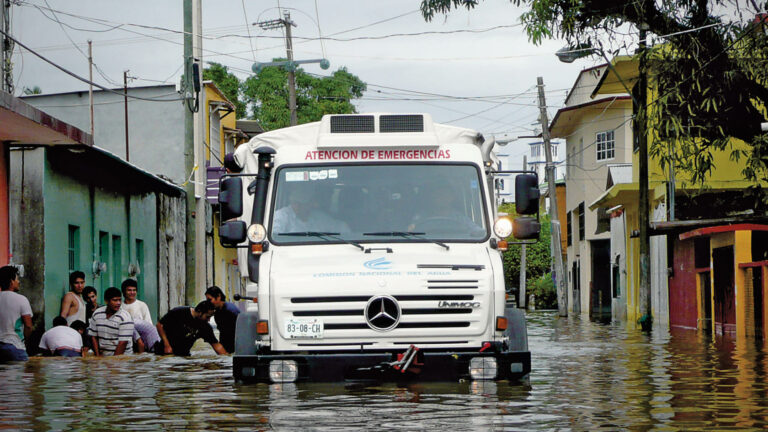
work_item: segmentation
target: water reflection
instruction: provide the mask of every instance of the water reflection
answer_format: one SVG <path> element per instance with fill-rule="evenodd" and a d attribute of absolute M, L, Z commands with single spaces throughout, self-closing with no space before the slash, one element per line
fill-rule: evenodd
<path fill-rule="evenodd" d="M 118 359 L 63 359 L 35 358 L 24 364 L 0 365 L 0 429 L 25 430 L 236 430 L 337 429 L 550 430 L 715 430 L 719 429 L 762 430 L 768 427 L 768 359 L 765 348 L 751 340 L 713 339 L 694 331 L 655 331 L 651 337 L 623 326 L 559 318 L 549 311 L 529 314 L 529 339 L 534 368 L 528 383 L 478 382 L 416 384 L 404 387 L 390 384 L 366 387 L 325 384 L 240 385 L 231 380 L 231 358 L 215 356 L 209 348 L 202 348 L 191 358 L 159 358 L 148 354 Z"/>

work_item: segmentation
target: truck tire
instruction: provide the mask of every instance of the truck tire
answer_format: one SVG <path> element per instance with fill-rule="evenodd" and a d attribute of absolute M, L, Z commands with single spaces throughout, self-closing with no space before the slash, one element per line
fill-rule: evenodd
<path fill-rule="evenodd" d="M 235 356 L 245 356 L 256 355 L 257 350 L 255 343 L 257 336 L 256 325 L 259 319 L 258 312 L 245 312 L 239 314 L 236 322 L 235 341 Z"/>
<path fill-rule="evenodd" d="M 508 307 L 505 311 L 505 315 L 508 321 L 508 327 L 505 333 L 509 340 L 509 351 L 516 352 L 528 352 L 527 328 L 526 319 L 524 310 L 512 307 Z"/>

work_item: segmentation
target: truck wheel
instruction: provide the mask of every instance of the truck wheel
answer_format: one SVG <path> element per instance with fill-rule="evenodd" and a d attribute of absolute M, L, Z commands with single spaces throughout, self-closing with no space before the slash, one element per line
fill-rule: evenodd
<path fill-rule="evenodd" d="M 258 312 L 245 312 L 239 314 L 236 322 L 235 341 L 235 356 L 245 356 L 256 355 L 256 347 L 255 342 L 257 339 L 256 325 L 259 319 Z"/>
<path fill-rule="evenodd" d="M 525 313 L 522 309 L 508 307 L 505 311 L 505 315 L 508 321 L 508 327 L 504 334 L 509 338 L 509 351 L 516 352 L 528 352 L 527 327 Z"/>

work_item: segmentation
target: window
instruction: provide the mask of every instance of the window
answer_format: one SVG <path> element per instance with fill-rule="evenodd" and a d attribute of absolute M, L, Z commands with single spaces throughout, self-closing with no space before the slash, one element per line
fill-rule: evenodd
<path fill-rule="evenodd" d="M 222 155 L 221 154 L 221 127 L 220 116 L 218 108 L 212 107 L 209 117 L 209 142 L 208 149 L 210 153 L 208 158 L 209 160 L 210 166 L 215 167 L 221 166 Z"/>
<path fill-rule="evenodd" d="M 567 213 L 566 219 L 567 225 L 567 246 L 571 246 L 572 244 L 572 212 L 570 211 L 568 212 Z"/>
<path fill-rule="evenodd" d="M 112 235 L 112 267 L 111 271 L 113 278 L 112 284 L 116 287 L 120 286 L 122 282 L 121 278 L 122 274 L 122 246 L 121 237 L 117 235 Z"/>
<path fill-rule="evenodd" d="M 72 225 L 68 225 L 68 270 L 70 274 L 74 271 L 79 270 L 80 258 L 80 250 L 79 227 Z"/>
<path fill-rule="evenodd" d="M 109 259 L 109 233 L 101 231 L 99 233 L 99 262 L 103 264 L 108 263 Z M 107 265 L 107 271 L 103 271 L 99 273 L 100 279 L 99 285 L 102 294 L 106 289 L 110 287 L 110 281 L 108 277 L 108 272 L 111 266 Z"/>
<path fill-rule="evenodd" d="M 600 132 L 596 134 L 597 156 L 597 161 L 608 160 L 614 158 L 615 148 L 614 131 L 606 131 L 604 132 Z"/>
<path fill-rule="evenodd" d="M 556 143 L 552 143 L 551 146 L 552 157 L 555 158 L 557 157 L 557 149 L 558 145 Z"/>
<path fill-rule="evenodd" d="M 584 202 L 580 203 L 578 207 L 579 217 L 579 241 L 583 241 L 585 237 L 585 221 L 584 206 Z"/>
<path fill-rule="evenodd" d="M 139 271 L 136 278 L 138 285 L 138 295 L 144 298 L 144 288 L 145 290 L 144 281 L 144 271 L 145 273 L 144 264 L 144 249 L 143 240 L 137 238 L 135 242 L 136 246 L 136 259 Z"/>
<path fill-rule="evenodd" d="M 637 84 L 632 88 L 633 112 L 632 128 L 633 134 L 633 151 L 639 151 L 639 122 L 635 120 L 639 112 L 639 106 L 637 102 L 640 100 L 640 85 Z"/>
<path fill-rule="evenodd" d="M 462 240 L 480 242 L 487 237 L 486 214 L 482 191 L 483 180 L 477 167 L 467 164 L 432 164 L 328 165 L 321 168 L 310 166 L 291 166 L 277 170 L 269 238 L 276 244 L 354 242 L 421 242 L 435 240 Z M 307 231 L 336 233 L 331 235 L 305 235 Z M 303 212 L 316 215 L 305 220 L 295 216 Z M 417 235 L 400 235 L 406 231 L 422 233 Z M 310 182 L 302 180 L 309 176 L 318 179 Z"/>
<path fill-rule="evenodd" d="M 534 157 L 539 157 L 540 155 L 540 145 L 536 144 L 531 146 L 531 156 Z"/>

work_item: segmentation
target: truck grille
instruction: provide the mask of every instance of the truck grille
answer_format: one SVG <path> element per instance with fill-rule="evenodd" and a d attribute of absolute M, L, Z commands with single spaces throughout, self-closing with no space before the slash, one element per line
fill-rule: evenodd
<path fill-rule="evenodd" d="M 400 305 L 402 317 L 399 323 L 392 331 L 399 329 L 427 328 L 465 328 L 471 325 L 470 321 L 455 318 L 468 317 L 475 311 L 471 308 L 453 307 L 449 308 L 429 307 L 423 307 L 423 302 L 438 302 L 442 301 L 463 302 L 470 302 L 475 299 L 475 295 L 461 294 L 426 294 L 422 295 L 393 295 Z M 312 309 L 293 310 L 291 314 L 295 317 L 308 318 L 322 318 L 325 322 L 324 326 L 325 330 L 339 330 L 370 329 L 365 319 L 365 305 L 373 296 L 331 296 L 327 297 L 290 297 L 291 304 L 302 305 L 311 305 Z M 448 281 L 449 284 L 461 283 L 463 288 L 468 288 L 466 281 Z M 354 308 L 338 307 L 340 303 L 344 304 L 357 303 Z M 354 322 L 335 322 L 334 318 L 342 319 L 348 321 L 352 317 L 357 318 Z M 412 321 L 408 318 L 432 316 L 436 319 L 422 319 Z M 444 284 L 438 284 L 435 288 L 452 288 Z M 477 289 L 476 285 L 469 288 Z M 436 281 L 427 281 L 431 283 Z"/>

